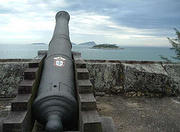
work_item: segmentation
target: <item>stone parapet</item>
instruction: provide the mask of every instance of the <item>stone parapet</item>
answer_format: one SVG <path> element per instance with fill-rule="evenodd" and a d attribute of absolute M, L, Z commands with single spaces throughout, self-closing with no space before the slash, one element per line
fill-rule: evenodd
<path fill-rule="evenodd" d="M 176 63 L 152 62 L 154 61 L 128 61 L 106 60 L 85 60 L 84 63 L 82 59 L 83 64 L 79 65 L 83 68 L 86 66 L 89 72 L 89 77 L 95 91 L 98 92 L 103 92 L 116 94 L 120 94 L 126 92 L 132 92 L 131 94 L 135 94 L 134 92 L 144 92 L 142 93 L 135 93 L 139 95 L 142 94 L 142 95 L 152 93 L 161 93 L 164 95 L 174 95 L 179 94 L 180 88 L 180 64 Z M 16 97 L 19 82 L 23 79 L 23 74 L 24 70 L 28 67 L 28 63 L 33 60 L 11 59 L 6 60 L 4 59 L 0 61 L 0 97 Z"/>
<path fill-rule="evenodd" d="M 170 96 L 171 95 L 175 95 L 179 94 L 180 90 L 180 64 L 176 63 L 155 62 L 147 61 L 119 61 L 109 60 L 111 61 L 105 60 L 85 60 L 87 68 L 89 71 L 90 79 L 96 92 L 103 92 L 116 94 L 125 93 L 129 93 L 133 95 L 137 94 L 137 96 L 144 95 L 151 95 L 151 93 L 154 93 L 158 95 L 166 95 Z"/>

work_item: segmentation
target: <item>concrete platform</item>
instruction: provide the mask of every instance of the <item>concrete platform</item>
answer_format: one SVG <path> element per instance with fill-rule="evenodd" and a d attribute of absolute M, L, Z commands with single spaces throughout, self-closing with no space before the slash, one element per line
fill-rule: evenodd
<path fill-rule="evenodd" d="M 180 97 L 172 97 L 156 98 L 134 97 L 130 98 L 118 96 L 106 96 L 102 97 L 98 96 L 97 98 L 96 96 L 98 110 L 100 114 L 100 115 L 107 116 L 111 116 L 113 119 L 118 132 L 179 132 L 180 130 Z"/>

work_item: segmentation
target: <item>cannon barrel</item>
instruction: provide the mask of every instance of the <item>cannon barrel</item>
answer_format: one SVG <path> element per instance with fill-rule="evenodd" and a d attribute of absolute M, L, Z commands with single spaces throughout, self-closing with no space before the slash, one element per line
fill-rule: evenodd
<path fill-rule="evenodd" d="M 56 23 L 53 36 L 49 44 L 49 47 L 46 59 L 45 60 L 42 74 L 38 91 L 37 96 L 33 104 L 33 114 L 36 120 L 41 123 L 45 125 L 46 131 L 51 132 L 58 132 L 63 131 L 63 127 L 66 125 L 71 126 L 73 123 L 73 121 L 77 121 L 77 102 L 75 97 L 74 78 L 74 73 L 72 55 L 71 49 L 72 47 L 69 36 L 69 29 L 68 25 L 70 18 L 69 14 L 65 11 L 61 11 L 56 14 Z"/>

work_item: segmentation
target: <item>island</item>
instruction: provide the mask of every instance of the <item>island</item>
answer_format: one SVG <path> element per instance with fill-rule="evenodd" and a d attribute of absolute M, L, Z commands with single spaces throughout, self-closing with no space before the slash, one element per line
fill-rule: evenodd
<path fill-rule="evenodd" d="M 125 48 L 120 48 L 120 47 L 114 44 L 98 44 L 100 45 L 96 45 L 91 48 L 96 49 L 123 49 Z"/>
<path fill-rule="evenodd" d="M 82 46 L 91 47 L 96 45 L 97 44 L 93 41 L 88 41 L 90 42 L 79 43 L 78 46 Z"/>

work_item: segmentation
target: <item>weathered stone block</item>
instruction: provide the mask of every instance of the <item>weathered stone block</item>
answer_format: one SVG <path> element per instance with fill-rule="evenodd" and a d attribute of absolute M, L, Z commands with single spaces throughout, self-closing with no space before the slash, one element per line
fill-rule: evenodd
<path fill-rule="evenodd" d="M 11 111 L 7 118 L 3 121 L 3 132 L 31 132 L 32 128 L 31 119 L 31 115 L 30 113 L 32 112 L 28 111 L 14 112 Z"/>
<path fill-rule="evenodd" d="M 173 83 L 171 85 L 172 88 L 177 90 L 178 93 L 180 93 L 180 64 L 163 64 L 163 66 L 171 80 L 172 80 Z"/>
<path fill-rule="evenodd" d="M 20 82 L 18 90 L 18 94 L 28 94 L 32 93 L 33 87 L 35 86 L 35 82 L 37 81 L 34 80 L 24 80 Z"/>
<path fill-rule="evenodd" d="M 15 97 L 17 93 L 18 86 L 20 81 L 23 80 L 23 74 L 24 70 L 28 67 L 28 62 L 1 62 L 0 65 L 0 97 Z"/>
<path fill-rule="evenodd" d="M 90 94 L 79 94 L 79 99 L 80 109 L 83 110 L 96 110 L 96 100 L 93 94 L 92 93 Z"/>
<path fill-rule="evenodd" d="M 104 62 L 100 63 L 96 62 L 92 63 L 93 62 L 87 62 L 86 66 L 89 72 L 90 78 L 91 81 L 95 90 L 95 91 L 102 92 L 111 92 L 111 88 L 112 89 L 117 86 L 122 86 L 123 84 L 123 78 L 122 69 L 120 63 L 108 63 Z"/>
<path fill-rule="evenodd" d="M 135 92 L 139 91 L 143 92 L 160 93 L 164 93 L 168 95 L 174 95 L 176 92 L 176 88 L 172 87 L 172 84 L 175 82 L 171 80 L 167 73 L 164 69 L 161 64 L 132 64 L 122 63 L 123 67 L 124 79 L 124 88 L 125 92 L 135 91 Z"/>
<path fill-rule="evenodd" d="M 102 132 L 102 129 L 101 120 L 96 110 L 94 111 L 83 111 L 82 110 L 80 119 L 81 121 L 81 132 Z"/>
<path fill-rule="evenodd" d="M 82 59 L 77 59 L 76 61 L 75 59 L 75 64 L 76 68 L 86 68 L 86 62 Z"/>
<path fill-rule="evenodd" d="M 30 94 L 18 94 L 14 100 L 12 101 L 11 106 L 11 110 L 14 111 L 23 111 L 28 110 L 29 107 L 31 110 L 32 100 L 32 95 Z"/>
<path fill-rule="evenodd" d="M 89 73 L 87 69 L 85 68 L 78 68 L 76 69 L 77 75 L 77 79 L 80 80 L 84 80 L 89 79 Z"/>
<path fill-rule="evenodd" d="M 32 80 L 36 78 L 38 73 L 38 68 L 27 68 L 24 72 L 24 79 L 27 80 L 25 79 L 29 80 Z"/>
<path fill-rule="evenodd" d="M 38 56 L 42 56 L 47 55 L 47 52 L 49 51 L 45 50 L 39 50 L 38 52 Z"/>
<path fill-rule="evenodd" d="M 46 56 L 46 54 L 40 54 L 40 55 L 35 57 L 30 63 L 29 61 L 29 68 L 41 67 L 42 64 Z M 39 55 L 39 50 L 38 53 Z"/>
<path fill-rule="evenodd" d="M 92 84 L 90 81 L 91 80 L 77 80 L 77 84 L 78 92 L 81 93 L 93 93 Z"/>
<path fill-rule="evenodd" d="M 29 63 L 29 68 L 33 68 L 38 67 L 41 60 L 39 59 L 38 59 L 34 60 L 34 61 Z"/>

